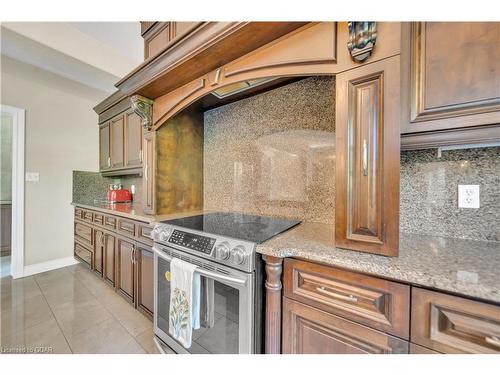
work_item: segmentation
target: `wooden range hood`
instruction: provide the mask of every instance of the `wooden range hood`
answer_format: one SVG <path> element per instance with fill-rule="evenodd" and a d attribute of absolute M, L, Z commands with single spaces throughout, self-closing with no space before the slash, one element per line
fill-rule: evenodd
<path fill-rule="evenodd" d="M 157 55 L 146 61 L 118 82 L 115 86 L 126 96 L 137 94 L 153 99 L 163 95 L 191 81 L 272 41 L 306 24 L 306 22 L 199 22 L 188 34 L 169 45 Z"/>

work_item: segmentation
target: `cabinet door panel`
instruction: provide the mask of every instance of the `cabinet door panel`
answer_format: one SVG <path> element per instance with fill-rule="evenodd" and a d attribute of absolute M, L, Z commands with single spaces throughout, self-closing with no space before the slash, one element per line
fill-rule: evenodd
<path fill-rule="evenodd" d="M 138 245 L 137 250 L 136 270 L 137 272 L 137 291 L 136 296 L 138 309 L 144 312 L 151 317 L 153 313 L 154 299 L 153 301 L 154 296 L 153 292 L 154 288 L 153 282 L 154 260 L 152 249 L 148 246 Z"/>
<path fill-rule="evenodd" d="M 126 143 L 126 160 L 125 162 L 126 166 L 137 166 L 141 165 L 142 161 L 142 130 L 141 119 L 136 113 L 132 112 L 128 112 L 126 115 L 126 137 L 125 135 Z"/>
<path fill-rule="evenodd" d="M 99 132 L 99 160 L 100 170 L 105 170 L 110 168 L 110 122 L 100 127 Z"/>
<path fill-rule="evenodd" d="M 117 255 L 117 288 L 125 298 L 132 302 L 134 301 L 134 287 L 135 283 L 134 276 L 134 261 L 135 243 L 125 239 L 117 238 L 116 257 Z"/>
<path fill-rule="evenodd" d="M 102 275 L 103 271 L 103 259 L 104 237 L 105 239 L 104 234 L 102 231 L 94 229 L 94 269 L 97 274 Z"/>
<path fill-rule="evenodd" d="M 121 115 L 111 121 L 111 158 L 111 168 L 120 168 L 124 166 L 124 115 Z"/>
<path fill-rule="evenodd" d="M 403 35 L 403 78 L 404 101 L 403 133 L 409 133 L 466 127 L 500 123 L 500 22 L 415 22 L 405 25 Z M 448 35 L 453 35 L 453 43 L 449 43 Z"/>
<path fill-rule="evenodd" d="M 330 314 L 284 297 L 283 312 L 283 352 L 287 354 L 402 354 L 408 353 L 408 342 Z"/>
<path fill-rule="evenodd" d="M 391 58 L 360 67 L 338 75 L 337 80 L 336 178 L 337 184 L 336 207 L 336 242 L 339 247 L 394 256 L 398 255 L 399 237 L 399 161 L 400 152 L 399 127 L 400 111 L 399 88 L 399 56 Z"/>
<path fill-rule="evenodd" d="M 103 261 L 103 268 L 104 266 L 103 275 L 104 279 L 113 286 L 115 285 L 115 253 L 116 239 L 113 235 L 106 233 L 104 236 L 104 243 L 105 245 L 103 249 L 104 250 Z"/>
<path fill-rule="evenodd" d="M 143 209 L 145 213 L 151 214 L 155 214 L 155 174 L 156 170 L 155 157 L 155 148 L 156 136 L 154 130 L 153 132 L 149 132 L 144 135 L 143 154 L 144 154 L 143 175 Z"/>

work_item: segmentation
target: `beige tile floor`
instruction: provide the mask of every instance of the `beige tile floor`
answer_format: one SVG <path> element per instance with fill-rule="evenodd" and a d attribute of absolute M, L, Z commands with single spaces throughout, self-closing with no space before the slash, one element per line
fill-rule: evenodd
<path fill-rule="evenodd" d="M 105 283 L 83 265 L 77 265 L 64 268 L 20 279 L 13 280 L 10 276 L 0 278 L 1 294 L 0 353 L 9 353 L 22 351 L 49 353 L 85 353 L 89 354 L 136 353 L 157 353 L 153 340 L 152 323 L 117 294 Z"/>

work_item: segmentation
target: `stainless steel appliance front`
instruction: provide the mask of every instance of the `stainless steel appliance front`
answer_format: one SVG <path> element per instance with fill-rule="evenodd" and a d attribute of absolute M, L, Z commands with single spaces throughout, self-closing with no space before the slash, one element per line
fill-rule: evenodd
<path fill-rule="evenodd" d="M 194 354 L 211 353 L 218 353 L 222 354 L 237 353 L 248 354 L 255 353 L 256 349 L 254 306 L 254 293 L 255 273 L 246 273 L 178 250 L 168 246 L 161 245 L 156 243 L 154 247 L 154 304 L 155 308 L 154 323 L 154 332 L 157 336 L 178 353 L 190 353 Z M 170 282 L 167 276 L 170 269 L 170 261 L 174 256 L 190 263 L 198 265 L 198 272 L 202 278 L 214 283 L 214 305 L 208 308 L 213 309 L 214 317 L 212 324 L 193 331 L 193 338 L 191 347 L 186 349 L 172 337 L 168 334 L 169 328 Z"/>

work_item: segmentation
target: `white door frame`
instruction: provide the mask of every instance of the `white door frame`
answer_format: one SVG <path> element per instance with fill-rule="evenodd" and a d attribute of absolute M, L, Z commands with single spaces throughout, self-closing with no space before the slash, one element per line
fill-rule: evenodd
<path fill-rule="evenodd" d="M 12 140 L 12 221 L 11 244 L 11 273 L 13 278 L 19 278 L 24 276 L 24 204 L 25 170 L 25 110 L 23 109 L 1 104 L 1 112 L 5 112 L 11 115 L 13 119 Z"/>

